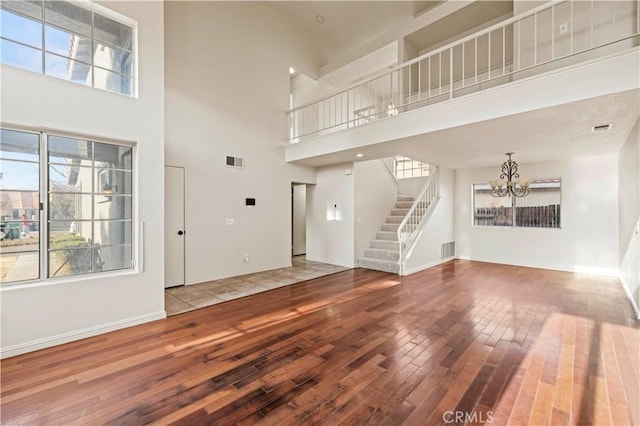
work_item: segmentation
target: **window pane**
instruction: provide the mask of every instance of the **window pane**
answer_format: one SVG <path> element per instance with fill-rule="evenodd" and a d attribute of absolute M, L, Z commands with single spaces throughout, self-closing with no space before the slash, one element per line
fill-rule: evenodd
<path fill-rule="evenodd" d="M 59 277 L 73 275 L 84 274 L 92 272 L 91 260 L 92 251 L 91 247 L 79 237 L 70 236 L 70 240 L 66 243 L 72 246 L 75 242 L 76 246 L 62 249 L 50 250 L 49 255 L 49 277 Z"/>
<path fill-rule="evenodd" d="M 29 18 L 24 17 L 4 9 L 0 10 L 0 33 L 3 37 L 38 48 L 42 48 L 42 23 Z"/>
<path fill-rule="evenodd" d="M 45 1 L 45 22 L 53 24 L 62 28 L 70 30 L 77 33 L 89 36 L 91 35 L 92 12 L 66 1 Z"/>
<path fill-rule="evenodd" d="M 91 85 L 91 68 L 89 65 L 66 58 L 48 53 L 45 53 L 45 74 L 51 76 L 84 84 Z"/>
<path fill-rule="evenodd" d="M 95 242 L 105 246 L 110 245 L 114 245 L 131 244 L 131 221 L 106 220 L 104 221 L 94 221 L 94 240 Z"/>
<path fill-rule="evenodd" d="M 490 193 L 491 187 L 487 184 L 477 184 L 473 186 L 474 190 L 474 224 L 478 226 L 512 226 L 513 221 L 512 214 L 511 197 L 493 197 Z"/>
<path fill-rule="evenodd" d="M 47 25 L 45 28 L 45 50 L 66 57 L 91 64 L 91 39 L 63 30 Z"/>
<path fill-rule="evenodd" d="M 93 143 L 84 140 L 57 136 L 48 136 L 49 163 L 60 163 L 67 164 L 71 160 L 76 160 L 76 164 L 85 166 L 92 164 L 93 156 Z"/>
<path fill-rule="evenodd" d="M 36 0 L 21 0 L 17 1 L 11 0 L 3 0 L 1 4 L 3 9 L 8 9 L 37 19 L 42 21 L 42 1 Z"/>
<path fill-rule="evenodd" d="M 86 192 L 90 192 L 91 188 L 91 168 L 87 167 L 80 167 L 70 160 L 71 165 L 49 165 L 49 191 L 58 192 L 76 192 L 78 189 L 78 182 L 83 181 L 81 186 Z"/>
<path fill-rule="evenodd" d="M 2 179 L 0 185 L 0 189 L 4 191 L 10 191 L 23 190 L 38 191 L 39 187 L 39 164 L 37 163 L 8 160 L 0 160 L 0 169 L 2 172 Z"/>
<path fill-rule="evenodd" d="M 110 196 L 114 194 L 131 194 L 132 177 L 131 172 L 127 171 L 114 170 L 110 169 L 100 170 L 98 168 L 98 174 L 96 180 L 95 192 L 104 196 Z"/>
<path fill-rule="evenodd" d="M 110 168 L 131 170 L 132 148 L 126 146 L 101 143 L 96 142 L 94 147 L 95 151 L 95 157 L 96 167 L 101 168 Z"/>
<path fill-rule="evenodd" d="M 0 56 L 1 63 L 8 65 L 28 70 L 33 72 L 42 73 L 42 53 L 40 50 L 18 44 L 2 39 L 0 46 L 1 53 Z"/>
<path fill-rule="evenodd" d="M 560 192 L 561 188 L 560 179 L 548 179 L 544 180 L 536 180 L 532 181 L 529 194 L 525 197 L 516 199 L 516 226 L 544 228 L 560 228 L 560 209 L 561 203 Z"/>
<path fill-rule="evenodd" d="M 96 219 L 131 219 L 132 211 L 132 200 L 131 196 L 123 195 L 95 195 L 94 200 L 95 204 L 94 209 Z"/>
<path fill-rule="evenodd" d="M 97 42 L 94 57 L 94 65 L 120 73 L 128 76 L 132 76 L 131 62 L 130 60 L 131 52 Z"/>
<path fill-rule="evenodd" d="M 40 260 L 38 251 L 25 251 L 5 252 L 4 239 L 3 241 L 1 256 L 2 267 L 0 277 L 0 283 L 17 282 L 21 281 L 38 279 L 40 274 Z M 26 248 L 28 247 L 38 249 L 37 242 L 30 246 L 25 245 L 20 248 Z"/>
<path fill-rule="evenodd" d="M 91 220 L 92 194 L 68 193 L 49 193 L 49 220 L 60 220 L 75 221 L 87 219 Z M 74 233 L 73 226 L 65 228 Z"/>
<path fill-rule="evenodd" d="M 128 95 L 132 95 L 132 79 L 129 77 L 96 67 L 94 70 L 94 74 L 95 82 L 94 87 Z"/>
<path fill-rule="evenodd" d="M 114 246 L 94 248 L 94 251 L 97 251 L 95 258 L 97 261 L 95 267 L 99 268 L 103 271 L 126 269 L 131 268 L 132 250 L 130 245 L 125 245 L 121 246 Z"/>
<path fill-rule="evenodd" d="M 132 28 L 98 14 L 95 14 L 94 19 L 94 38 L 124 49 L 131 50 L 132 44 L 132 35 L 133 33 Z"/>
<path fill-rule="evenodd" d="M 35 162 L 39 162 L 39 135 L 34 133 L 30 133 L 10 130 L 6 129 L 0 129 L 0 158 L 5 159 L 12 159 L 25 160 Z"/>

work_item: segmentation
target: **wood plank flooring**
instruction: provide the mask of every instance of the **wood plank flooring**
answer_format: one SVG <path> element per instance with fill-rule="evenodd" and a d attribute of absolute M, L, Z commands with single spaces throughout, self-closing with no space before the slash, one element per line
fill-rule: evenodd
<path fill-rule="evenodd" d="M 406 277 L 361 269 L 352 270 L 224 303 L 154 322 L 1 361 L 1 424 L 71 424 L 248 424 L 271 425 L 316 424 L 351 424 L 426 425 L 444 424 L 541 425 L 639 425 L 640 329 L 617 279 L 458 260 Z"/>

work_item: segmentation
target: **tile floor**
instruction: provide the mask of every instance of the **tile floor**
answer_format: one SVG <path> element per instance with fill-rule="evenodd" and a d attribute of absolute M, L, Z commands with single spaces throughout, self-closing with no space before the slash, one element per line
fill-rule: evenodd
<path fill-rule="evenodd" d="M 169 288 L 165 290 L 165 309 L 168 316 L 183 313 L 208 306 L 289 285 L 342 271 L 348 270 L 349 268 L 306 260 L 305 256 L 297 256 L 292 258 L 292 267 L 278 269 L 234 277 L 192 285 Z"/>

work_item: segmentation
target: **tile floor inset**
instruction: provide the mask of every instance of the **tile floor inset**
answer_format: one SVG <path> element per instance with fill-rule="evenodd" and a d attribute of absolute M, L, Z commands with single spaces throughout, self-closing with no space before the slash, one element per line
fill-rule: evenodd
<path fill-rule="evenodd" d="M 178 314 L 266 291 L 350 269 L 345 267 L 306 260 L 305 256 L 297 256 L 292 259 L 292 267 L 278 269 L 233 277 L 192 285 L 169 288 L 165 290 L 165 309 L 168 316 Z"/>

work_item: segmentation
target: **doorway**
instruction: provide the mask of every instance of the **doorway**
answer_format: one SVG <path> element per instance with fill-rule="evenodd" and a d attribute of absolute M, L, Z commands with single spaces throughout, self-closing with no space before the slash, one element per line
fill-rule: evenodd
<path fill-rule="evenodd" d="M 292 228 L 292 256 L 306 255 L 306 220 L 307 216 L 306 205 L 306 184 L 292 183 L 291 190 L 292 199 L 291 204 Z"/>
<path fill-rule="evenodd" d="M 165 277 L 165 288 L 185 285 L 185 171 L 184 167 L 169 166 L 165 166 Z"/>

